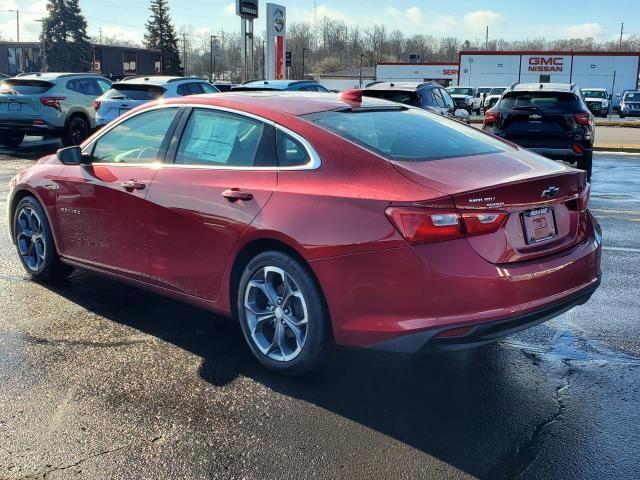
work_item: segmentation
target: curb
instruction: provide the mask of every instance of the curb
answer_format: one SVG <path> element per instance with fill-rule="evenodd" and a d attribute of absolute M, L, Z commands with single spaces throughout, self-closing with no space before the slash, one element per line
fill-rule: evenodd
<path fill-rule="evenodd" d="M 637 122 L 610 121 L 600 120 L 602 121 L 596 120 L 595 125 L 602 127 L 625 128 L 640 128 L 640 122 L 636 121 Z M 470 124 L 482 124 L 484 120 L 480 119 L 470 119 Z"/>
<path fill-rule="evenodd" d="M 593 149 L 594 151 L 605 152 L 615 152 L 636 153 L 640 153 L 640 146 L 638 145 L 629 146 L 619 145 L 595 145 Z"/>

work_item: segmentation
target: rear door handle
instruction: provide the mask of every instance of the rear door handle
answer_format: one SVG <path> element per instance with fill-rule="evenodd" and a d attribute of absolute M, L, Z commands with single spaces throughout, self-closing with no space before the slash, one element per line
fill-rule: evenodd
<path fill-rule="evenodd" d="M 130 192 L 132 192 L 135 190 L 143 190 L 146 188 L 146 184 L 139 182 L 136 180 L 129 180 L 129 181 L 121 183 L 121 187 Z"/>
<path fill-rule="evenodd" d="M 253 195 L 250 193 L 241 191 L 237 188 L 226 189 L 223 193 L 222 191 L 222 196 L 226 198 L 231 202 L 236 202 L 240 200 L 245 201 L 249 201 L 253 199 Z"/>

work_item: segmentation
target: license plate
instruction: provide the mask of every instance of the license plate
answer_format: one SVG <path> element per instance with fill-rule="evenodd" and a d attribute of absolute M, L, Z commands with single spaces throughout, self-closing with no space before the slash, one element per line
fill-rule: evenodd
<path fill-rule="evenodd" d="M 545 241 L 552 238 L 557 235 L 557 231 L 553 209 L 548 207 L 528 211 L 522 214 L 526 244 L 533 244 Z"/>
<path fill-rule="evenodd" d="M 9 103 L 8 106 L 8 111 L 16 112 L 21 110 L 22 105 L 18 103 Z"/>

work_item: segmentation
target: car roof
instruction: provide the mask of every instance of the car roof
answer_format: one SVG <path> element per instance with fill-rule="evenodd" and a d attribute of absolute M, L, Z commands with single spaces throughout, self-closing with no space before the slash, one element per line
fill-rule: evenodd
<path fill-rule="evenodd" d="M 29 79 L 35 79 L 49 81 L 56 80 L 60 78 L 83 77 L 88 77 L 103 78 L 101 75 L 93 73 L 79 73 L 57 72 L 36 72 L 32 73 L 27 73 L 21 74 L 12 78 Z"/>
<path fill-rule="evenodd" d="M 363 90 L 378 90 L 382 91 L 386 90 L 401 91 L 415 91 L 419 89 L 431 87 L 440 87 L 440 85 L 435 83 L 415 82 L 382 82 L 369 86 Z"/>
<path fill-rule="evenodd" d="M 163 104 L 185 104 L 193 106 L 200 105 L 209 105 L 235 109 L 247 112 L 268 116 L 269 112 L 278 112 L 296 116 L 320 112 L 353 108 L 361 109 L 387 107 L 398 107 L 397 103 L 370 97 L 363 96 L 361 103 L 350 102 L 342 99 L 339 94 L 333 93 L 277 91 L 233 91 L 218 95 L 196 95 L 163 100 Z"/>
<path fill-rule="evenodd" d="M 572 92 L 576 88 L 576 84 L 549 83 L 522 83 L 518 84 L 514 84 L 510 89 L 512 91 L 538 91 L 561 92 Z"/>
<path fill-rule="evenodd" d="M 267 88 L 277 90 L 283 90 L 289 88 L 290 86 L 302 84 L 309 84 L 316 85 L 317 82 L 310 80 L 256 80 L 254 81 L 249 81 L 235 86 L 239 88 L 250 88 L 254 87 L 263 89 Z"/>
<path fill-rule="evenodd" d="M 169 83 L 180 82 L 197 81 L 202 82 L 203 80 L 199 78 L 191 77 L 169 76 L 162 76 L 158 75 L 144 76 L 138 75 L 140 76 L 133 76 L 127 77 L 117 83 L 136 84 L 148 84 L 161 86 Z"/>
<path fill-rule="evenodd" d="M 606 88 L 596 87 L 583 87 L 585 88 L 581 88 L 581 90 L 596 91 L 607 91 L 607 89 Z"/>

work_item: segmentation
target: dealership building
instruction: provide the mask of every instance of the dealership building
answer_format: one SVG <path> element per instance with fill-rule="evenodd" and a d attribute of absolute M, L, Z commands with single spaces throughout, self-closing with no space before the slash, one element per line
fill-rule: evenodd
<path fill-rule="evenodd" d="M 379 63 L 376 68 L 376 78 L 378 81 L 395 82 L 429 82 L 434 81 L 446 87 L 452 85 L 457 85 L 459 70 L 457 63 L 447 63 L 431 62 L 429 63 Z"/>

